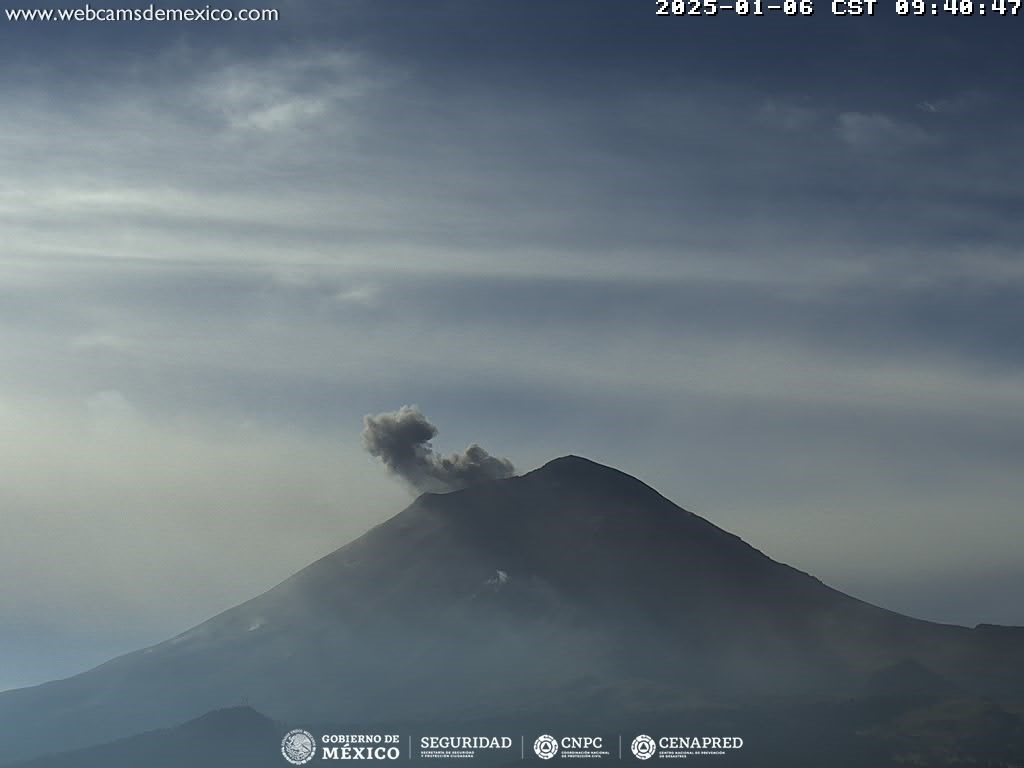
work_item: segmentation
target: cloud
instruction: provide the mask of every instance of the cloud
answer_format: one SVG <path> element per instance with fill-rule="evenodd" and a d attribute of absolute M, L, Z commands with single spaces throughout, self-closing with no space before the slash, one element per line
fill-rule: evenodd
<path fill-rule="evenodd" d="M 455 490 L 483 481 L 508 477 L 514 473 L 514 467 L 508 459 L 494 457 L 476 443 L 469 445 L 464 452 L 445 456 L 437 453 L 429 443 L 439 431 L 424 415 L 417 406 L 404 405 L 397 411 L 365 416 L 362 437 L 365 448 L 372 455 L 381 459 L 390 471 L 402 478 L 418 491 L 443 492 Z"/>
<path fill-rule="evenodd" d="M 869 149 L 895 149 L 912 146 L 931 144 L 935 142 L 935 138 L 922 129 L 912 124 L 895 120 L 885 115 L 874 113 L 844 112 L 838 116 L 837 133 L 844 142 L 856 148 Z"/>
<path fill-rule="evenodd" d="M 973 90 L 960 93 L 948 98 L 928 99 L 922 100 L 916 105 L 919 110 L 928 114 L 961 114 L 976 113 L 991 105 L 993 100 L 989 95 L 981 91 Z"/>
<path fill-rule="evenodd" d="M 195 92 L 206 108 L 222 115 L 232 129 L 272 133 L 286 132 L 328 115 L 337 122 L 346 112 L 349 118 L 360 101 L 373 87 L 372 80 L 361 72 L 364 66 L 354 54 L 321 51 L 309 54 L 273 58 L 260 64 L 232 65 L 216 70 Z"/>
<path fill-rule="evenodd" d="M 644 476 L 669 495 L 816 575 L 887 573 L 867 595 L 883 602 L 892 584 L 926 566 L 943 573 L 955 559 L 1019 562 L 1024 357 L 1014 333 L 1024 315 L 1022 103 L 1012 76 L 1019 50 L 1011 32 L 903 35 L 887 54 L 885 31 L 868 58 L 859 32 L 750 40 L 754 55 L 736 58 L 724 27 L 681 50 L 676 31 L 613 3 L 599 17 L 572 0 L 538 27 L 526 6 L 420 7 L 397 16 L 365 3 L 298 2 L 277 26 L 112 29 L 6 26 L 1 47 L 0 220 L 6 239 L 0 274 L 0 349 L 8 366 L 0 397 L 3 540 L 0 549 L 0 615 L 104 627 L 151 632 L 153 641 L 253 594 L 401 508 L 406 489 L 373 471 L 351 432 L 369 402 L 430 402 L 452 431 L 487 430 L 525 467 L 577 451 Z M 453 461 L 430 450 L 431 424 L 423 441 L 407 447 L 422 482 L 440 489 Z M 988 621 L 980 585 L 942 618 Z M 498 463 L 478 448 L 456 456 L 455 466 Z M 650 81 L 649 72 L 687 69 L 693 77 Z M 0 656 L 21 670 L 20 657 L 0 634 Z M 77 670 L 39 664 L 38 680 Z M 960 91 L 965 72 L 987 92 Z M 807 60 L 839 63 L 807 72 Z M 61 649 L 90 647 L 64 636 Z"/>
<path fill-rule="evenodd" d="M 340 290 L 333 295 L 338 304 L 353 306 L 371 307 L 376 304 L 378 293 L 378 288 L 373 285 L 362 284 L 348 287 Z"/>

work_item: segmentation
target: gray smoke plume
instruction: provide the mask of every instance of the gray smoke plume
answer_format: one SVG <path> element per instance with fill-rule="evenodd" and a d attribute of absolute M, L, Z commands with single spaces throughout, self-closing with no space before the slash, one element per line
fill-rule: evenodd
<path fill-rule="evenodd" d="M 506 478 L 514 474 L 514 467 L 509 460 L 492 456 L 478 444 L 472 444 L 463 452 L 445 456 L 436 452 L 429 442 L 438 434 L 438 428 L 429 422 L 417 406 L 404 405 L 397 411 L 365 416 L 362 437 L 365 448 L 372 455 L 380 458 L 390 471 L 402 478 L 418 491 L 441 492 L 455 490 L 486 480 Z"/>

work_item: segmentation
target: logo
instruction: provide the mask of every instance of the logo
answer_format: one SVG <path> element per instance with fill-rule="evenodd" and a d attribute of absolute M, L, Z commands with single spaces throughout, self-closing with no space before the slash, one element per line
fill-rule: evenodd
<path fill-rule="evenodd" d="M 302 765 L 312 760 L 316 752 L 315 740 L 312 734 L 302 729 L 293 729 L 284 736 L 281 746 L 282 755 L 288 762 L 294 765 Z"/>
<path fill-rule="evenodd" d="M 545 734 L 537 738 L 534 744 L 534 751 L 539 758 L 546 760 L 553 758 L 558 753 L 558 744 L 556 740 L 553 736 Z"/>
<path fill-rule="evenodd" d="M 647 735 L 643 734 L 636 737 L 632 742 L 631 749 L 634 756 L 641 760 L 646 760 L 652 757 L 656 752 L 657 748 L 654 739 Z"/>
<path fill-rule="evenodd" d="M 490 736 L 424 736 L 419 739 L 419 758 L 475 758 L 483 751 L 492 750 L 510 752 L 514 743 L 512 737 L 506 736 L 499 737 Z"/>
<path fill-rule="evenodd" d="M 538 757 L 544 760 L 555 758 L 562 759 L 601 759 L 611 757 L 611 752 L 604 748 L 605 735 L 571 735 L 556 737 L 546 734 L 539 737 L 534 743 L 534 750 Z"/>
<path fill-rule="evenodd" d="M 397 760 L 401 757 L 400 736 L 396 734 L 378 734 L 324 734 L 321 738 L 322 747 L 321 760 Z"/>
<path fill-rule="evenodd" d="M 682 736 L 662 736 L 655 739 L 647 735 L 639 735 L 633 741 L 631 746 L 634 755 L 641 760 L 646 760 L 654 756 L 671 759 L 678 758 L 721 756 L 728 754 L 732 750 L 740 750 L 743 746 L 743 739 L 738 737 Z"/>

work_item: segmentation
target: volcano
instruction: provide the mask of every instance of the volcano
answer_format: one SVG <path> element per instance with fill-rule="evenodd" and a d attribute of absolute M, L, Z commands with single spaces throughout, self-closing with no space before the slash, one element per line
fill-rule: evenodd
<path fill-rule="evenodd" d="M 624 722 L 633 713 L 674 713 L 704 708 L 770 705 L 779 701 L 840 701 L 865 695 L 914 696 L 948 691 L 964 696 L 1007 697 L 1024 689 L 1024 632 L 1015 628 L 947 626 L 909 618 L 857 600 L 763 554 L 745 542 L 671 502 L 636 478 L 582 458 L 567 455 L 523 476 L 490 481 L 451 493 L 422 495 L 402 512 L 265 593 L 163 643 L 123 656 L 73 678 L 0 694 L 0 741 L 6 761 L 82 747 L 172 725 L 243 702 L 280 722 L 391 723 L 458 723 L 480 718 L 567 717 L 583 712 L 594 721 Z"/>

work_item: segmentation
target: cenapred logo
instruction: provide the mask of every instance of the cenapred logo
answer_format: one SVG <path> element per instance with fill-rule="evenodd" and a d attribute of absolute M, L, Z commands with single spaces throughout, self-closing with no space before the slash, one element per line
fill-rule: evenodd
<path fill-rule="evenodd" d="M 656 755 L 657 747 L 655 740 L 646 734 L 642 734 L 633 739 L 631 745 L 631 749 L 634 756 L 641 760 L 646 760 Z"/>
<path fill-rule="evenodd" d="M 538 757 L 545 760 L 553 758 L 558 752 L 558 742 L 553 736 L 545 734 L 537 738 L 534 743 L 534 751 Z"/>
<path fill-rule="evenodd" d="M 303 765 L 314 758 L 316 751 L 316 743 L 312 734 L 303 729 L 293 729 L 286 734 L 282 740 L 281 751 L 285 760 L 294 765 Z"/>
<path fill-rule="evenodd" d="M 656 739 L 646 734 L 641 734 L 632 740 L 631 749 L 635 757 L 641 760 L 647 760 L 653 757 L 672 759 L 682 759 L 692 757 L 722 756 L 743 748 L 744 743 L 742 737 L 696 736 L 660 736 Z"/>

